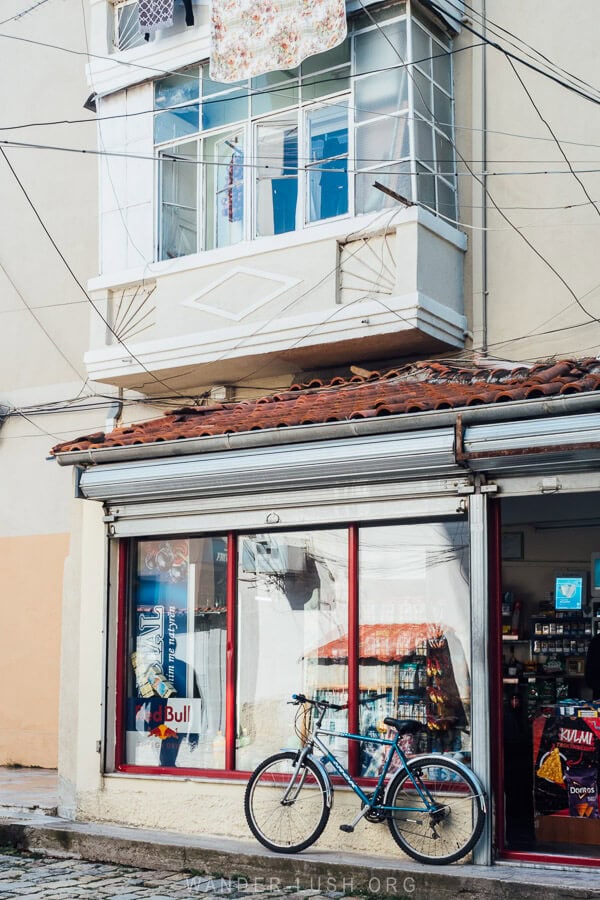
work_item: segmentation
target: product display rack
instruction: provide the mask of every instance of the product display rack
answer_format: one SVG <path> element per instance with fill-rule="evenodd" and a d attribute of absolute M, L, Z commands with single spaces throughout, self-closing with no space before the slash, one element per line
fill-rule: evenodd
<path fill-rule="evenodd" d="M 406 740 L 406 752 L 413 753 L 438 751 L 469 753 L 470 740 L 464 729 L 468 723 L 466 709 L 459 695 L 446 636 L 441 632 L 425 626 L 395 624 L 388 626 L 364 626 L 359 675 L 359 698 L 360 732 L 365 735 L 383 736 L 389 731 L 382 723 L 386 717 L 415 719 L 427 726 L 427 730 Z M 320 647 L 317 658 L 307 658 L 307 684 L 319 698 L 342 704 L 347 701 L 347 665 L 336 652 L 338 646 L 331 644 Z M 346 710 L 328 715 L 330 730 L 343 731 L 346 727 Z M 406 632 L 412 633 L 413 639 L 406 641 Z"/>

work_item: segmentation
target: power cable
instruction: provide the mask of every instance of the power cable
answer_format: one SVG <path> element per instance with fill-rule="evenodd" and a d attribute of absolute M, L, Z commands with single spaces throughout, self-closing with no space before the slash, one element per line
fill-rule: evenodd
<path fill-rule="evenodd" d="M 559 72 L 573 81 L 578 82 L 589 89 L 598 93 L 600 89 L 580 78 L 573 73 L 565 69 L 536 48 L 517 35 L 490 19 L 486 13 L 485 20 L 480 12 L 466 2 L 465 1 L 464 5 L 472 15 L 476 16 L 478 20 L 482 25 L 484 21 L 487 29 L 498 37 L 497 31 L 502 32 L 517 41 L 540 58 L 552 69 L 556 72 Z M 452 0 L 447 0 L 450 6 L 460 13 L 460 10 Z M 516 44 L 509 40 L 507 42 L 516 49 L 521 49 Z"/>
<path fill-rule="evenodd" d="M 143 70 L 145 72 L 168 76 L 177 74 L 183 77 L 192 77 L 176 71 L 162 69 L 133 62 L 119 59 L 116 54 L 112 56 L 108 56 L 94 53 L 89 53 L 92 58 L 110 62 L 116 65 Z M 80 51 L 54 44 L 20 36 L 0 33 L 0 38 L 12 40 L 59 51 L 78 56 L 88 56 L 87 51 Z"/>
<path fill-rule="evenodd" d="M 31 12 L 35 11 L 39 7 L 50 0 L 39 0 L 36 3 L 24 10 L 0 22 L 0 27 L 1 27 L 10 22 L 14 21 L 19 20 Z"/>
<path fill-rule="evenodd" d="M 140 250 L 129 229 L 117 191 L 112 176 L 111 166 L 107 164 L 106 169 L 107 175 L 117 207 L 118 213 L 123 227 L 128 239 L 142 261 L 144 260 L 144 253 Z M 91 71 L 89 49 L 89 42 L 86 19 L 84 0 L 81 0 L 82 22 L 85 45 L 88 56 L 88 66 L 90 70 L 90 85 L 95 93 L 95 88 Z M 101 126 L 97 132 L 99 141 L 102 151 L 107 151 Z M 117 333 L 117 322 L 113 324 Z M 126 337 L 126 333 L 122 333 L 122 337 Z"/>
<path fill-rule="evenodd" d="M 28 303 L 23 295 L 1 261 L 0 266 L 5 276 L 21 300 L 24 306 L 34 320 L 62 358 L 76 375 L 78 379 L 82 379 L 82 374 L 77 370 L 75 366 L 59 346 L 47 329 L 33 311 L 32 307 Z"/>
<path fill-rule="evenodd" d="M 546 78 L 556 83 L 575 94 L 597 105 L 600 105 L 600 97 L 595 97 L 579 89 L 573 85 L 542 69 L 527 60 L 513 53 L 479 32 L 460 18 L 447 10 L 443 10 L 432 0 L 420 0 L 423 4 L 439 16 L 448 16 L 468 31 L 493 48 Z"/>
<path fill-rule="evenodd" d="M 567 290 L 584 313 L 593 321 L 599 320 L 584 307 L 577 295 L 565 279 L 555 267 L 535 246 L 509 218 L 503 211 L 492 196 L 486 183 L 482 178 L 478 177 L 463 157 L 452 138 L 448 138 L 456 154 L 467 170 L 470 175 L 481 187 L 495 209 L 504 220 L 521 238 L 532 251 L 554 274 Z M 398 50 L 378 23 L 364 5 L 363 0 L 359 0 L 360 6 L 390 45 L 400 60 L 405 62 Z M 419 93 L 424 106 L 431 117 L 432 122 L 436 121 L 434 115 L 423 95 L 409 67 L 408 72 L 414 87 Z M 430 0 L 422 0 L 427 6 L 439 12 L 439 8 Z M 486 177 L 491 173 L 486 173 Z"/>
<path fill-rule="evenodd" d="M 160 162 L 166 159 L 188 165 L 203 166 L 226 166 L 224 162 L 216 160 L 200 160 L 174 154 L 149 155 L 116 151 L 107 151 L 28 142 L 11 141 L 0 139 L 0 146 L 15 148 L 52 151 L 129 159 L 137 159 L 150 162 Z M 438 171 L 437 174 L 447 178 L 472 177 L 476 179 L 481 175 L 500 178 L 507 177 L 523 177 L 573 174 L 569 168 L 561 169 L 548 169 L 474 172 L 470 167 L 470 162 L 459 153 L 454 142 L 448 139 L 456 151 L 460 161 L 467 168 L 467 172 L 460 172 L 455 168 L 445 171 Z M 376 177 L 377 169 L 322 168 L 308 163 L 304 166 L 285 166 L 296 172 L 322 172 L 364 175 L 370 177 Z M 262 169 L 281 168 L 281 160 L 275 157 L 258 157 L 255 163 L 243 162 L 235 163 L 239 168 Z M 390 167 L 411 160 L 381 160 L 380 158 L 366 161 Z M 579 174 L 596 174 L 600 171 L 600 167 L 574 170 Z M 402 174 L 409 175 L 422 173 L 402 170 Z M 273 160 L 272 165 L 264 160 Z"/>
<path fill-rule="evenodd" d="M 585 185 L 573 167 L 554 131 L 549 122 L 542 114 L 531 93 L 517 70 L 515 65 L 512 59 L 506 58 L 515 76 L 519 82 L 538 116 L 546 127 L 553 139 L 558 149 L 565 161 L 571 173 L 581 187 L 584 194 L 593 207 L 596 213 L 600 216 L 600 211 L 594 202 Z"/>
<path fill-rule="evenodd" d="M 257 89 L 247 88 L 243 93 L 239 89 L 224 96 L 220 95 L 204 98 L 196 98 L 171 106 L 159 107 L 127 113 L 117 113 L 106 116 L 99 116 L 95 118 L 75 119 L 22 123 L 16 125 L 0 127 L 0 132 L 32 127 L 51 126 L 66 124 L 80 124 L 93 123 L 125 118 L 127 119 L 139 116 L 164 113 L 197 105 L 208 106 L 238 101 L 240 99 L 250 99 L 267 95 L 280 94 L 285 97 L 285 93 L 294 89 L 297 85 L 286 83 Z M 362 79 L 371 75 L 404 69 L 408 64 L 401 63 L 382 68 L 364 71 L 360 73 L 348 73 L 343 76 L 344 80 Z M 479 43 L 448 50 L 415 60 L 414 65 L 463 52 L 483 45 Z M 336 84 L 341 80 L 339 74 L 328 77 L 315 79 L 310 75 L 310 87 L 331 83 Z M 186 70 L 180 69 L 170 73 L 181 77 Z M 397 116 L 387 113 L 378 113 L 384 117 L 396 118 Z M 361 107 L 353 107 L 362 112 L 372 112 L 371 110 Z M 199 76 L 187 76 L 196 80 L 200 82 Z M 351 63 L 339 65 L 338 70 Z M 294 98 L 291 106 L 298 101 Z M 303 79 L 299 78 L 297 82 L 301 83 Z"/>
<path fill-rule="evenodd" d="M 60 249 L 41 217 L 37 209 L 7 156 L 4 148 L 0 146 L 0 152 L 13 176 L 44 232 L 75 282 L 95 312 L 109 331 L 132 359 L 155 381 L 168 389 L 173 390 L 167 383 L 159 378 L 146 368 L 114 331 L 110 324 L 97 307 L 89 295 Z"/>

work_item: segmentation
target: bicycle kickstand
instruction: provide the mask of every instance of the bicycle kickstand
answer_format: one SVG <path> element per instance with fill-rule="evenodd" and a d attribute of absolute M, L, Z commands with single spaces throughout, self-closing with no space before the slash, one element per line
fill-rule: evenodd
<path fill-rule="evenodd" d="M 366 814 L 370 810 L 370 806 L 364 806 L 360 811 L 353 821 L 349 824 L 343 824 L 339 826 L 341 831 L 347 833 L 352 833 L 358 823 Z"/>

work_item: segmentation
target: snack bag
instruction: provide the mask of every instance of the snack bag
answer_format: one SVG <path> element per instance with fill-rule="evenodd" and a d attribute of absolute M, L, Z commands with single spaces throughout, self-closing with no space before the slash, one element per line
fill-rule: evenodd
<path fill-rule="evenodd" d="M 565 782 L 562 770 L 562 764 L 559 750 L 555 747 L 544 757 L 542 762 L 536 773 L 538 777 L 542 778 L 561 786 L 564 786 Z"/>
<path fill-rule="evenodd" d="M 567 770 L 564 776 L 567 791 L 569 806 L 569 816 L 574 817 L 582 817 L 595 819 L 600 817 L 598 809 L 598 799 L 597 770 L 590 768 L 572 768 Z"/>

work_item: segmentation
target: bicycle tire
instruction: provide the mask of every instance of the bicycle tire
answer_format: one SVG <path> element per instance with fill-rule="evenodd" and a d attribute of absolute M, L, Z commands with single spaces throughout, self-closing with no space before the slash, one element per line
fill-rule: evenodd
<path fill-rule="evenodd" d="M 484 826 L 485 808 L 480 788 L 469 772 L 455 762 L 443 756 L 433 755 L 414 759 L 408 762 L 407 768 L 418 783 L 422 781 L 439 808 L 432 814 L 423 807 L 423 812 L 388 812 L 388 825 L 394 839 L 403 851 L 417 861 L 432 864 L 449 864 L 463 858 L 477 843 Z M 386 793 L 385 806 L 418 807 L 422 801 L 407 771 L 401 770 L 391 782 Z"/>
<path fill-rule="evenodd" d="M 305 759 L 286 801 L 282 802 L 291 781 L 298 756 L 296 751 L 285 751 L 267 758 L 256 768 L 251 776 L 245 791 L 244 806 L 248 826 L 258 841 L 273 852 L 284 853 L 295 853 L 304 850 L 317 840 L 326 826 L 330 815 L 330 807 L 328 797 L 328 786 L 321 772 L 311 759 Z"/>

